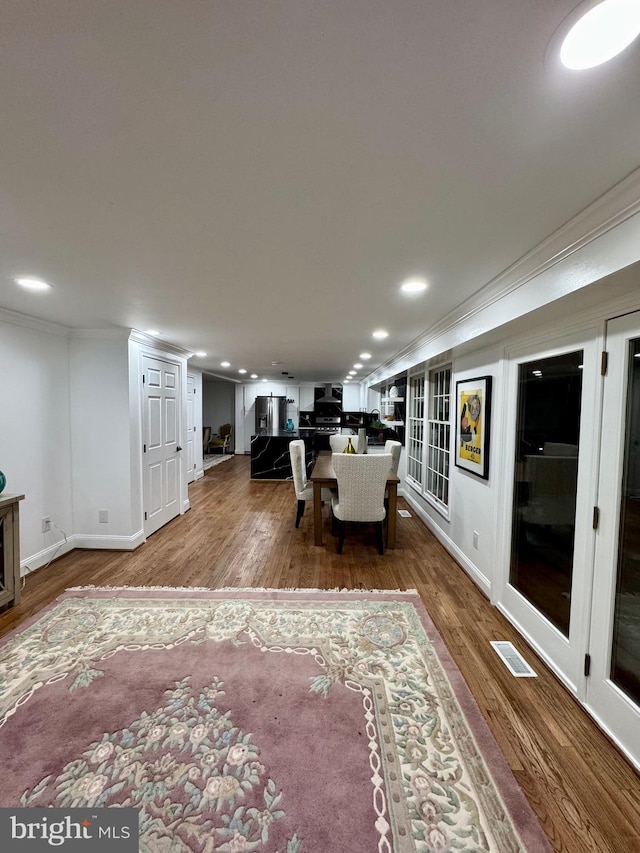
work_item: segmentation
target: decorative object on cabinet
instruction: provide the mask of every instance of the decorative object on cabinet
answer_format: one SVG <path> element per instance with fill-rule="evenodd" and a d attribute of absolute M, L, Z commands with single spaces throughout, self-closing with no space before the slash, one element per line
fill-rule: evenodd
<path fill-rule="evenodd" d="M 0 472 L 0 492 L 1 494 L 6 485 L 6 478 L 5 474 L 1 471 Z"/>
<path fill-rule="evenodd" d="M 491 391 L 492 376 L 483 376 L 456 382 L 456 432 L 455 465 L 484 479 L 488 479 L 489 467 Z"/>
<path fill-rule="evenodd" d="M 19 501 L 24 499 L 24 495 L 7 494 L 0 496 L 0 606 L 19 604 L 20 598 L 20 558 L 19 535 Z"/>

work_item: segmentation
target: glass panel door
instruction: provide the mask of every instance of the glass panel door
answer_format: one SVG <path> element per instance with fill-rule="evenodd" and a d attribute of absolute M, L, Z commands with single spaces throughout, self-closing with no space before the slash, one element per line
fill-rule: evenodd
<path fill-rule="evenodd" d="M 509 582 L 567 637 L 569 633 L 571 608 L 582 387 L 583 354 L 581 350 L 519 364 L 515 472 L 512 523 L 512 538 Z"/>
<path fill-rule="evenodd" d="M 604 389 L 599 503 L 601 520 L 595 565 L 591 639 L 589 649 L 593 663 L 587 689 L 587 702 L 621 746 L 640 768 L 640 314 L 630 314 L 608 323 L 607 344 L 609 363 Z"/>
<path fill-rule="evenodd" d="M 602 380 L 599 369 L 603 332 L 596 326 L 548 341 L 545 350 L 534 343 L 508 351 L 505 369 L 506 397 L 502 405 L 504 424 L 505 481 L 509 484 L 502 507 L 505 528 L 512 532 L 497 547 L 499 570 L 493 601 L 512 619 L 543 659 L 576 695 L 585 695 L 584 657 L 589 633 L 596 533 L 592 526 L 598 474 L 598 441 Z"/>

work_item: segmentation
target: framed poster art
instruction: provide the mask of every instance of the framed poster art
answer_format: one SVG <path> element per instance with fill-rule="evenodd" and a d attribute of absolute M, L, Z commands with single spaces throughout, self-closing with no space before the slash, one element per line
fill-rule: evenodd
<path fill-rule="evenodd" d="M 456 432 L 455 465 L 488 480 L 490 439 L 491 391 L 492 376 L 484 376 L 456 382 Z"/>

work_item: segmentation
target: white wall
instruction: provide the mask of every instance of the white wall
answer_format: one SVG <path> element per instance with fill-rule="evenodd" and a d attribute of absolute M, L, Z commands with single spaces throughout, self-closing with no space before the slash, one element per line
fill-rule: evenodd
<path fill-rule="evenodd" d="M 452 393 L 457 381 L 475 376 L 493 376 L 489 480 L 483 480 L 453 465 L 453 434 L 450 474 L 449 512 L 446 516 L 406 481 L 400 490 L 432 531 L 485 592 L 489 596 L 497 574 L 498 553 L 497 542 L 510 542 L 510 531 L 500 528 L 501 499 L 506 489 L 512 486 L 501 481 L 501 473 L 508 468 L 504 455 L 507 433 L 515 427 L 503 417 L 505 390 L 500 384 L 509 350 L 517 345 L 544 346 L 544 340 L 570 336 L 573 330 L 588 322 L 603 321 L 618 314 L 640 309 L 640 264 L 624 269 L 580 292 L 569 295 L 445 353 L 440 357 L 434 354 L 425 367 L 452 363 Z M 473 531 L 478 531 L 479 547 L 473 548 Z M 593 422 L 594 437 L 598 429 L 598 422 Z M 581 443 L 587 440 L 587 436 L 581 436 Z"/>
<path fill-rule="evenodd" d="M 81 547 L 132 547 L 129 541 L 140 529 L 132 517 L 132 491 L 131 448 L 132 436 L 130 414 L 128 332 L 124 331 L 104 337 L 96 333 L 85 337 L 73 337 L 70 342 L 70 358 L 72 482 L 76 544 Z M 108 522 L 99 522 L 99 510 L 108 511 Z M 137 456 L 141 452 L 138 443 Z"/>
<path fill-rule="evenodd" d="M 73 518 L 71 474 L 69 356 L 67 330 L 0 310 L 0 360 L 3 366 L 0 376 L 0 467 L 7 479 L 5 493 L 24 494 L 26 498 L 20 504 L 21 563 L 24 570 L 37 568 L 47 563 L 50 558 L 71 549 L 72 544 L 57 546 L 64 541 L 63 530 L 70 538 L 73 531 Z M 49 515 L 55 526 L 49 533 L 42 533 L 41 518 Z"/>

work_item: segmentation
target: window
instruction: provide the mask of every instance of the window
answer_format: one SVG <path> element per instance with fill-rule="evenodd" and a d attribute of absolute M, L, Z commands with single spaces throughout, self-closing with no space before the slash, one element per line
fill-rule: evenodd
<path fill-rule="evenodd" d="M 407 477 L 422 489 L 423 456 L 424 446 L 425 382 L 424 375 L 412 377 L 409 382 L 410 397 L 409 402 L 407 464 Z"/>
<path fill-rule="evenodd" d="M 449 497 L 450 432 L 450 407 L 451 367 L 445 367 L 429 372 L 429 406 L 428 429 L 427 476 L 425 490 L 440 506 L 448 507 Z"/>

